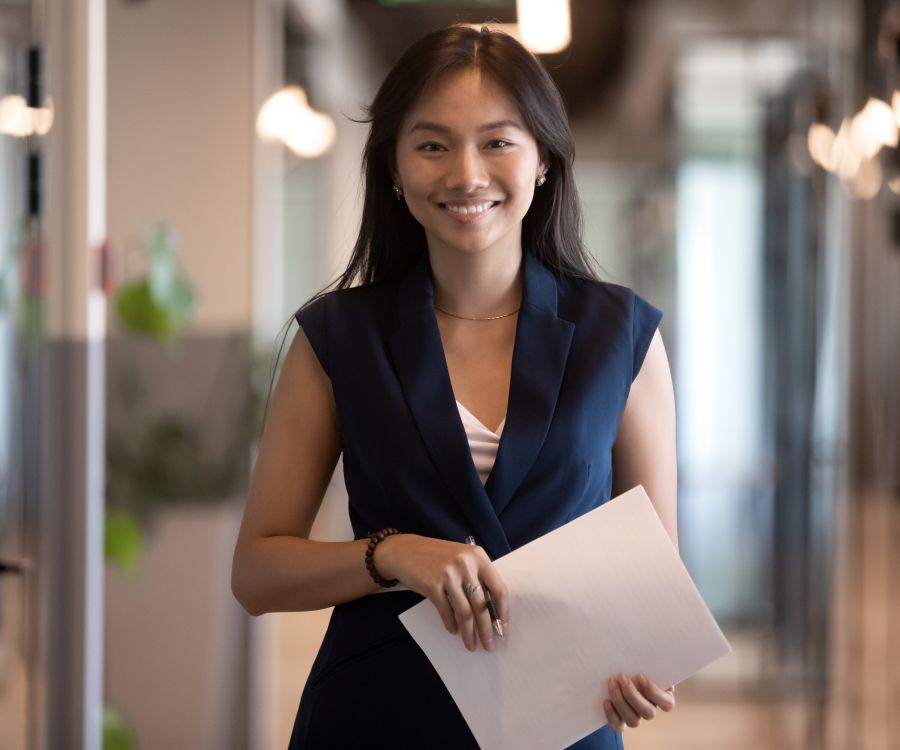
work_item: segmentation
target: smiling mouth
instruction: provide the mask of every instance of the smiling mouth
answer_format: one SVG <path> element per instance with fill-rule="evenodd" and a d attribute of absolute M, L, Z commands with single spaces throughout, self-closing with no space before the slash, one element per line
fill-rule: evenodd
<path fill-rule="evenodd" d="M 439 206 L 455 217 L 464 218 L 480 216 L 489 211 L 500 203 L 499 201 L 486 201 L 476 204 L 463 205 L 446 203 L 438 203 Z"/>

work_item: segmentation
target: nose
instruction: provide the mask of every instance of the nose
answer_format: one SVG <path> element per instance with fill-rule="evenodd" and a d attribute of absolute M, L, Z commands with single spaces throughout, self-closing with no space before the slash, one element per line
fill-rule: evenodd
<path fill-rule="evenodd" d="M 445 177 L 447 191 L 468 193 L 473 192 L 488 185 L 489 179 L 485 167 L 484 161 L 477 147 L 463 147 L 454 152 L 448 164 L 448 170 Z"/>

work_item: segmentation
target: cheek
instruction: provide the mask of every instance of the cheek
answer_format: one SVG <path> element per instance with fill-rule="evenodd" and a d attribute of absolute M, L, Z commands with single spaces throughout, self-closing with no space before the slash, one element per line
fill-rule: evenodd
<path fill-rule="evenodd" d="M 404 200 L 407 208 L 413 217 L 423 228 L 432 225 L 435 220 L 435 216 L 432 207 L 428 204 L 427 193 L 421 192 L 417 189 L 415 184 L 411 184 L 405 191 Z"/>
<path fill-rule="evenodd" d="M 533 165 L 526 163 L 517 169 L 515 177 L 515 183 L 517 188 L 517 192 L 526 199 L 530 201 L 535 189 L 535 182 L 537 171 L 536 163 Z"/>
<path fill-rule="evenodd" d="M 403 185 L 405 191 L 410 200 L 425 200 L 432 190 L 432 184 L 433 180 L 429 170 L 420 167 L 416 168 L 405 164 L 405 168 L 398 165 L 398 175 Z"/>
<path fill-rule="evenodd" d="M 534 185 L 528 178 L 524 178 L 517 184 L 516 199 L 516 204 L 522 206 L 525 211 L 530 206 L 534 196 Z"/>
<path fill-rule="evenodd" d="M 414 162 L 410 159 L 409 155 L 398 149 L 395 159 L 394 168 L 394 175 L 399 183 L 402 183 L 405 191 L 412 188 L 418 180 L 417 175 L 417 170 Z"/>

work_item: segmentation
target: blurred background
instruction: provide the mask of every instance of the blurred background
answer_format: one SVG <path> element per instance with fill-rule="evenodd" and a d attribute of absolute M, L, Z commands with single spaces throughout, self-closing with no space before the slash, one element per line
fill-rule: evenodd
<path fill-rule="evenodd" d="M 631 286 L 664 311 L 662 330 L 672 364 L 679 423 L 679 525 L 682 557 L 735 652 L 678 686 L 678 710 L 624 733 L 627 748 L 886 750 L 900 746 L 900 355 L 900 3 L 874 0 L 0 0 L 0 749 L 285 748 L 302 688 L 330 612 L 247 616 L 230 594 L 230 565 L 267 392 L 290 314 L 345 267 L 358 224 L 363 107 L 403 48 L 426 31 L 457 20 L 499 23 L 541 56 L 565 96 L 577 142 L 577 178 L 585 211 L 587 244 L 610 280 Z M 313 533 L 319 539 L 351 539 L 340 463 Z"/>

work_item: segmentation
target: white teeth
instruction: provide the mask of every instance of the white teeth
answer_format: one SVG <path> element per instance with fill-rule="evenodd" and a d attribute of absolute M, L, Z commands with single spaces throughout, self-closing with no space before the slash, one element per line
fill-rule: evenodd
<path fill-rule="evenodd" d="M 465 215 L 477 214 L 482 213 L 493 206 L 492 202 L 486 202 L 488 203 L 470 206 L 456 206 L 449 204 L 445 204 L 447 210 L 454 213 Z"/>

